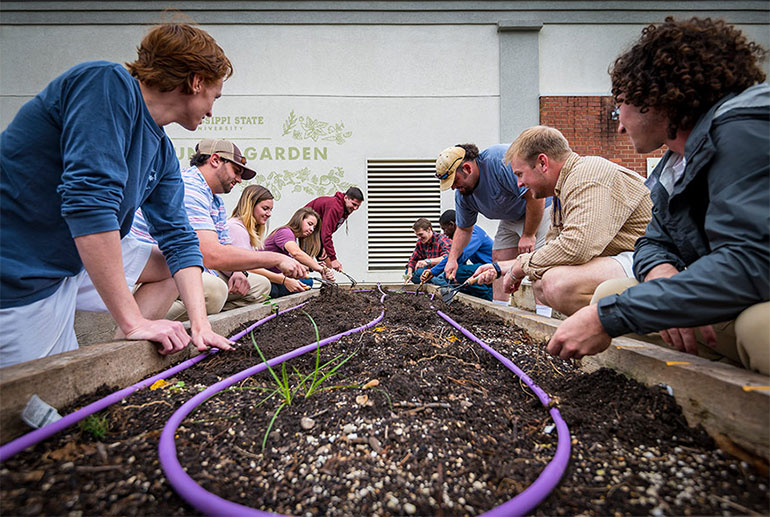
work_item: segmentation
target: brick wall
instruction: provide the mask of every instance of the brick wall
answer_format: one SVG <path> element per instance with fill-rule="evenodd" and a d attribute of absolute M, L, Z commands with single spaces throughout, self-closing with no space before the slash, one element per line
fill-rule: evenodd
<path fill-rule="evenodd" d="M 647 166 L 645 159 L 664 155 L 664 149 L 660 149 L 653 153 L 644 155 L 636 153 L 628 136 L 617 133 L 618 122 L 610 117 L 615 104 L 612 96 L 541 96 L 540 101 L 540 123 L 557 128 L 564 134 L 574 151 L 582 155 L 596 155 L 604 157 L 646 176 Z"/>

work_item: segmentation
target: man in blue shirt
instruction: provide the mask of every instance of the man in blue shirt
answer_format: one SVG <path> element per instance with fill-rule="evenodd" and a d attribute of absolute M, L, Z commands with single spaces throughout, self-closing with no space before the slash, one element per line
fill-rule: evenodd
<path fill-rule="evenodd" d="M 461 283 L 471 277 L 479 266 L 492 262 L 493 242 L 483 229 L 474 224 L 471 237 L 458 259 L 458 265 L 455 276 L 456 282 Z M 452 240 L 457 230 L 455 210 L 447 210 L 441 216 L 439 221 L 443 232 Z M 488 285 L 467 285 L 459 291 L 490 301 L 492 300 L 492 288 Z M 430 269 L 425 269 L 421 276 L 421 281 L 426 282 L 436 277 L 443 277 L 448 256 L 444 256 L 441 261 Z"/>
<path fill-rule="evenodd" d="M 190 312 L 193 343 L 202 351 L 210 345 L 229 350 L 229 340 L 213 332 L 206 317 L 201 284 L 202 260 L 196 237 L 186 220 L 179 165 L 171 142 L 162 127 L 174 121 L 191 131 L 211 112 L 214 100 L 221 95 L 223 81 L 232 74 L 232 66 L 217 42 L 201 29 L 181 24 L 165 24 L 151 29 L 138 48 L 138 59 L 126 67 L 102 61 L 79 64 L 55 79 L 23 107 L 0 137 L 0 297 L 0 366 L 6 366 L 78 348 L 73 326 L 78 291 L 86 281 L 92 282 L 125 338 L 159 342 L 162 355 L 181 351 L 191 340 L 181 323 L 159 319 L 173 299 L 164 291 L 160 298 L 140 289 L 133 297 L 124 276 L 121 240 L 129 231 L 135 209 L 140 205 L 155 228 L 167 268 L 155 253 L 138 279 L 159 286 L 170 273 Z"/>
<path fill-rule="evenodd" d="M 530 252 L 544 244 L 551 214 L 545 208 L 550 206 L 550 199 L 537 199 L 526 189 L 519 189 L 517 180 L 509 164 L 504 163 L 503 158 L 508 146 L 500 144 L 481 151 L 473 144 L 460 144 L 441 151 L 436 163 L 436 176 L 441 182 L 441 190 L 454 189 L 457 227 L 447 263 L 444 270 L 448 280 L 452 281 L 457 273 L 458 259 L 470 239 L 479 213 L 490 219 L 500 220 L 494 242 L 493 261 L 509 260 L 517 257 L 521 253 Z M 506 302 L 511 298 L 504 291 L 501 279 L 493 283 L 494 300 Z"/>

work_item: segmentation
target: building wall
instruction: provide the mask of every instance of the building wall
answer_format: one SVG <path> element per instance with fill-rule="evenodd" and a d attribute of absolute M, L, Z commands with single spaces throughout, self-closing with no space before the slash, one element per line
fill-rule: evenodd
<path fill-rule="evenodd" d="M 541 96 L 540 101 L 540 122 L 558 129 L 564 134 L 574 151 L 582 155 L 598 155 L 606 158 L 646 176 L 648 171 L 648 159 L 661 157 L 664 153 L 664 148 L 649 154 L 637 154 L 627 136 L 618 134 L 618 121 L 613 119 L 614 99 L 610 96 Z"/>
<path fill-rule="evenodd" d="M 211 33 L 231 59 L 236 70 L 214 107 L 214 116 L 193 133 L 173 125 L 166 128 L 185 164 L 196 141 L 205 137 L 229 138 L 240 145 L 277 198 L 272 227 L 285 223 L 294 211 L 312 198 L 358 184 L 366 193 L 366 160 L 375 158 L 432 159 L 445 147 L 471 141 L 482 147 L 511 141 L 521 130 L 543 121 L 561 128 L 579 152 L 605 155 L 642 172 L 645 168 L 624 137 L 615 135 L 605 98 L 609 95 L 608 65 L 649 23 L 662 21 L 666 15 L 722 17 L 742 28 L 749 37 L 770 48 L 770 9 L 766 1 L 603 1 L 537 2 L 506 1 L 452 2 L 272 2 L 250 1 L 187 2 L 146 0 L 142 1 L 1 2 L 0 11 L 0 128 L 6 127 L 19 107 L 59 74 L 78 62 L 96 59 L 124 62 L 134 60 L 136 46 L 150 25 L 168 20 L 190 20 Z M 335 243 L 346 270 L 360 280 L 396 280 L 400 273 L 368 272 L 365 246 L 367 232 L 366 203 L 350 220 L 348 236 L 340 229 Z M 452 191 L 441 193 L 442 210 L 455 207 Z M 229 209 L 238 201 L 239 187 L 224 199 Z M 493 236 L 497 224 L 480 217 L 480 224 Z"/>

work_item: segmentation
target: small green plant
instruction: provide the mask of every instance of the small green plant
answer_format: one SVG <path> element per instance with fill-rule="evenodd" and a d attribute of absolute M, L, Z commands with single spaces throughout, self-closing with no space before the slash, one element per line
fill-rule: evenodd
<path fill-rule="evenodd" d="M 317 391 L 350 387 L 355 386 L 336 386 L 320 387 L 326 380 L 337 374 L 340 367 L 352 358 L 357 352 L 351 353 L 327 372 L 323 370 L 335 363 L 346 354 L 340 354 L 323 364 L 320 363 L 320 337 L 317 325 L 314 320 L 307 312 L 303 310 L 304 314 L 308 316 L 314 328 L 316 340 L 316 357 L 314 371 L 306 375 L 302 375 L 296 367 L 292 367 L 294 374 L 288 374 L 285 361 L 281 366 L 280 377 L 270 365 L 257 344 L 252 330 L 250 336 L 253 344 L 260 357 L 267 367 L 277 387 L 273 389 L 268 396 L 258 403 L 256 407 L 260 406 L 276 395 L 280 395 L 282 400 L 273 415 L 269 423 L 262 442 L 262 450 L 264 451 L 268 436 L 280 411 L 285 407 L 291 404 L 298 392 L 310 381 L 303 397 L 308 398 Z M 293 376 L 299 379 L 298 383 L 292 388 L 290 380 Z"/>
<path fill-rule="evenodd" d="M 272 313 L 277 314 L 279 311 L 279 306 L 274 299 L 269 296 L 270 295 L 265 294 L 264 297 L 263 305 L 270 305 L 271 311 Z"/>
<path fill-rule="evenodd" d="M 174 384 L 175 385 L 170 386 L 170 390 L 176 391 L 180 391 L 184 390 L 185 386 L 185 382 L 183 381 L 179 381 Z"/>
<path fill-rule="evenodd" d="M 93 414 L 78 422 L 82 432 L 90 434 L 96 439 L 99 440 L 103 439 L 109 431 L 110 425 L 107 415 Z"/>

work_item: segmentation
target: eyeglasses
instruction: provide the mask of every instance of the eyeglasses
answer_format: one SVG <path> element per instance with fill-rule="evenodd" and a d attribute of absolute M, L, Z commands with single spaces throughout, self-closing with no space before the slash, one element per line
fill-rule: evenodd
<path fill-rule="evenodd" d="M 439 180 L 443 180 L 448 178 L 454 165 L 460 160 L 463 158 L 459 157 L 453 161 L 443 174 L 439 175 L 437 172 L 436 176 Z"/>

